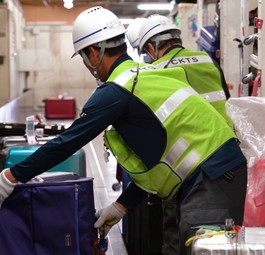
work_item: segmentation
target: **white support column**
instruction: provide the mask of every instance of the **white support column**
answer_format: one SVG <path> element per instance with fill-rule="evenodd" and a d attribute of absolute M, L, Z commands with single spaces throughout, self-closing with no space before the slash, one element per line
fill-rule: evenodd
<path fill-rule="evenodd" d="M 241 27 L 241 13 L 241 0 L 236 0 L 230 1 L 224 0 L 220 0 L 220 20 L 221 21 L 220 30 L 221 56 L 220 64 L 223 69 L 225 77 L 230 89 L 231 96 L 236 97 L 238 96 L 238 88 L 241 81 L 241 68 L 242 58 L 240 49 L 238 47 L 239 43 L 233 40 L 236 38 L 242 40 Z"/>
<path fill-rule="evenodd" d="M 240 38 L 242 41 L 243 42 L 245 38 L 249 35 L 249 10 L 250 12 L 249 4 L 249 0 L 241 0 L 241 17 L 240 22 L 241 34 L 241 38 Z M 249 73 L 250 61 L 250 47 L 245 45 L 243 45 L 243 55 L 242 78 Z M 248 96 L 249 94 L 249 85 L 247 82 L 246 84 L 242 84 L 242 91 L 241 89 L 242 95 L 240 96 Z"/>
<path fill-rule="evenodd" d="M 198 7 L 197 12 L 198 10 L 197 16 L 198 18 L 197 19 L 198 31 L 200 31 L 200 30 L 203 26 L 204 25 L 203 20 L 203 15 L 204 17 L 203 12 L 204 12 L 203 8 L 203 4 L 204 0 L 197 0 L 197 9 Z"/>
<path fill-rule="evenodd" d="M 265 4 L 264 0 L 259 0 L 258 7 L 258 18 L 256 26 L 257 26 L 258 30 L 258 74 L 261 75 L 261 86 L 259 90 L 259 96 L 265 96 L 265 73 L 264 75 L 265 69 L 265 58 L 264 60 L 265 52 L 265 26 L 264 22 L 265 18 Z"/>

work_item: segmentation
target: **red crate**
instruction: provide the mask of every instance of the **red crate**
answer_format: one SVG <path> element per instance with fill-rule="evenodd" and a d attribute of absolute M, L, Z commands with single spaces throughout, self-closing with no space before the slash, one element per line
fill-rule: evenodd
<path fill-rule="evenodd" d="M 49 97 L 51 98 L 47 98 L 44 100 L 45 104 L 45 117 L 48 119 L 74 119 L 76 116 L 76 103 L 74 98 L 72 97 L 65 97 L 61 98 L 55 97 Z"/>

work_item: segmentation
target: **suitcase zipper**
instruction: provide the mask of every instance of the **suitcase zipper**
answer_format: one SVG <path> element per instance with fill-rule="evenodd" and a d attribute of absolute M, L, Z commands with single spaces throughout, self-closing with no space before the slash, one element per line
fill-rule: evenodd
<path fill-rule="evenodd" d="M 76 241 L 77 251 L 77 255 L 80 255 L 80 251 L 79 234 L 79 228 L 78 211 L 78 203 L 79 193 L 79 189 L 77 184 L 75 184 L 75 224 L 76 228 L 75 229 Z"/>

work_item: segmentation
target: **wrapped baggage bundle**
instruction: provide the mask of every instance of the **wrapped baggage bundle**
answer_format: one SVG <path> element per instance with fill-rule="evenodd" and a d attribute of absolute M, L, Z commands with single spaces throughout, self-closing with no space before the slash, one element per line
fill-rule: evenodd
<path fill-rule="evenodd" d="M 244 221 L 242 225 L 250 227 L 265 227 L 265 168 L 265 127 L 264 123 L 265 109 L 265 98 L 259 97 L 241 97 L 239 98 L 230 98 L 227 102 L 226 107 L 228 115 L 230 116 L 233 122 L 235 131 L 240 142 L 240 146 L 247 159 L 249 168 L 248 175 L 248 184 L 245 205 Z"/>

